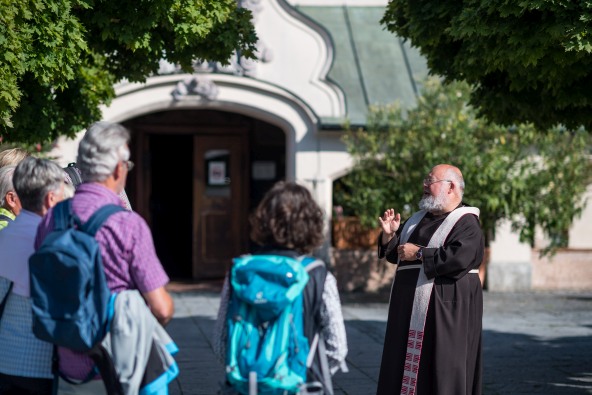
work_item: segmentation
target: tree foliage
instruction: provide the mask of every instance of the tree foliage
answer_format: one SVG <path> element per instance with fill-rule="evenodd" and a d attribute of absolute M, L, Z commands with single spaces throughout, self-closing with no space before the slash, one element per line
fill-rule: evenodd
<path fill-rule="evenodd" d="M 470 1 L 436 0 L 421 1 L 409 0 L 390 0 L 381 22 L 390 31 L 412 42 L 427 59 L 430 72 L 444 77 L 447 81 L 464 80 L 474 87 L 469 103 L 478 108 L 481 115 L 499 124 L 512 124 L 516 122 L 533 123 L 542 130 L 561 124 L 571 129 L 583 126 L 592 131 L 592 97 L 589 93 L 592 89 L 592 6 L 589 1 L 559 0 L 526 0 L 516 1 L 484 0 Z"/>
<path fill-rule="evenodd" d="M 567 231 L 575 218 L 581 213 L 585 205 L 583 197 L 592 169 L 589 157 L 590 135 L 582 128 L 573 131 L 556 127 L 542 132 L 529 123 L 506 127 L 486 122 L 477 116 L 477 111 L 467 103 L 470 90 L 468 84 L 459 82 L 443 85 L 436 78 L 427 81 L 417 107 L 405 113 L 397 104 L 370 107 L 367 129 L 347 129 L 344 140 L 355 162 L 352 172 L 339 180 L 334 192 L 334 204 L 344 206 L 344 213 L 358 215 L 366 226 L 376 226 L 378 217 L 388 208 L 395 208 L 406 219 L 417 209 L 417 204 L 423 192 L 422 180 L 435 164 L 450 163 L 461 168 L 466 184 L 464 201 L 481 209 L 480 220 L 485 233 L 487 244 L 494 239 L 496 227 L 502 219 L 510 220 L 515 230 L 519 231 L 521 240 L 534 245 L 536 229 L 541 229 L 548 238 L 547 253 L 567 243 Z"/>
<path fill-rule="evenodd" d="M 184 71 L 191 72 L 193 62 L 197 60 L 217 61 L 226 64 L 235 50 L 246 58 L 254 58 L 256 35 L 249 10 L 238 7 L 236 0 L 147 0 L 133 1 L 101 0 L 0 0 L 0 129 L 4 141 L 41 142 L 53 140 L 61 135 L 72 136 L 100 117 L 99 105 L 109 104 L 114 96 L 113 84 L 124 79 L 133 82 L 144 82 L 148 76 L 156 73 L 161 59 L 179 65 Z"/>

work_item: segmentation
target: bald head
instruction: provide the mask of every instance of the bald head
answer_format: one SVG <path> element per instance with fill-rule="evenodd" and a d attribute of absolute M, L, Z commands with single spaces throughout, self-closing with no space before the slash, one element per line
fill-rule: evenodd
<path fill-rule="evenodd" d="M 432 168 L 424 183 L 424 192 L 423 197 L 419 204 L 420 208 L 436 214 L 441 214 L 453 211 L 462 201 L 464 190 L 464 180 L 461 171 L 455 166 L 448 164 L 438 164 Z"/>
<path fill-rule="evenodd" d="M 457 173 L 459 176 L 463 176 L 462 175 L 459 169 L 455 166 L 448 164 L 438 164 L 432 168 L 432 172 L 445 172 L 443 173 L 453 172 Z"/>
<path fill-rule="evenodd" d="M 432 168 L 431 174 L 438 174 L 443 176 L 442 178 L 438 177 L 440 179 L 446 179 L 450 180 L 458 186 L 460 190 L 460 195 L 461 201 L 464 191 L 464 186 L 465 188 L 464 179 L 462 173 L 458 167 L 448 164 L 439 164 Z"/>

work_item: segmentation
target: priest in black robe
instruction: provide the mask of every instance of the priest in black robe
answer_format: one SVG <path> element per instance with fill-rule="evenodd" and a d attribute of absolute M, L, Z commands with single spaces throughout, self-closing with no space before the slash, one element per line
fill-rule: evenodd
<path fill-rule="evenodd" d="M 378 243 L 378 256 L 397 266 L 390 298 L 388 318 L 377 390 L 377 395 L 395 394 L 414 395 L 480 395 L 482 391 L 482 327 L 483 301 L 482 286 L 478 273 L 484 254 L 484 240 L 478 217 L 479 209 L 463 204 L 464 182 L 461 171 L 452 165 L 441 164 L 433 167 L 423 184 L 424 192 L 419 204 L 420 210 L 402 224 L 400 214 L 389 208 L 379 220 L 382 230 Z"/>

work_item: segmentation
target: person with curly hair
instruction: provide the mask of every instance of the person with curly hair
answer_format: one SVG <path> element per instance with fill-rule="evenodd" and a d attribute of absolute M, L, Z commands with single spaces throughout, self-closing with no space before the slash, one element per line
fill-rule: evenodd
<path fill-rule="evenodd" d="M 265 195 L 250 217 L 251 232 L 250 237 L 258 246 L 252 255 L 277 255 L 297 258 L 312 254 L 323 242 L 324 214 L 307 188 L 296 183 L 279 181 Z M 330 373 L 333 374 L 340 370 L 347 372 L 347 366 L 345 360 L 348 350 L 346 334 L 336 279 L 332 273 L 328 271 L 325 265 L 321 265 L 309 271 L 310 277 L 303 292 L 304 298 L 304 322 L 305 334 L 311 343 L 314 332 L 320 332 L 325 341 L 325 347 Z M 227 274 L 223 285 L 217 319 L 214 329 L 214 351 L 221 362 L 225 363 L 228 337 L 227 315 L 231 293 L 229 274 Z M 317 269 L 323 271 L 324 282 L 315 281 Z M 314 363 L 307 373 L 307 380 L 311 377 L 315 377 L 315 368 Z M 231 393 L 226 382 L 221 392 L 226 394 Z M 318 300 L 314 295 L 323 295 Z"/>

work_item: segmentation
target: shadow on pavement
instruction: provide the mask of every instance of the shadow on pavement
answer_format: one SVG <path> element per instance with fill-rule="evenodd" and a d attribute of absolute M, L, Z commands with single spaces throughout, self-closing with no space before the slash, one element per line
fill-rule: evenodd
<path fill-rule="evenodd" d="M 577 337 L 564 337 L 545 340 L 528 335 L 508 333 L 485 330 L 483 334 L 483 358 L 484 362 L 483 395 L 542 394 L 574 395 L 592 394 L 592 338 L 587 336 Z"/>

